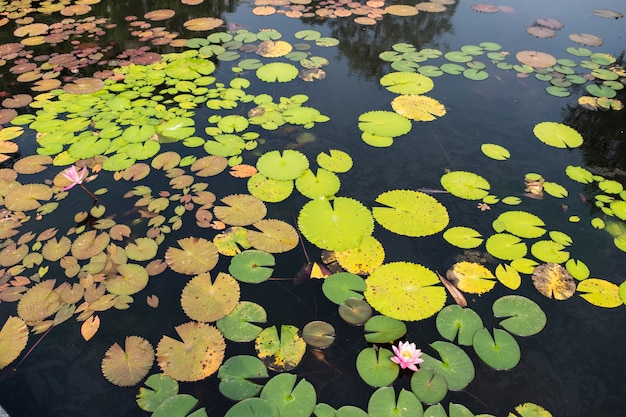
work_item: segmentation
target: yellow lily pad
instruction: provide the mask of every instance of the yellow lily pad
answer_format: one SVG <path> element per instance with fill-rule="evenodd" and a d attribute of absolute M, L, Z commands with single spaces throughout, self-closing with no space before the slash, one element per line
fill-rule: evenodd
<path fill-rule="evenodd" d="M 240 289 L 238 282 L 228 274 L 220 272 L 213 282 L 209 273 L 205 273 L 198 275 L 188 282 L 182 291 L 181 300 L 181 304 L 185 314 L 194 320 L 204 322 L 213 322 L 218 320 L 230 313 L 237 305 L 239 301 Z"/>
<path fill-rule="evenodd" d="M 15 360 L 20 354 L 26 346 L 28 339 L 28 329 L 25 322 L 20 318 L 12 316 L 9 316 L 0 331 L 0 369 L 4 368 Z"/>
<path fill-rule="evenodd" d="M 177 241 L 181 249 L 173 247 L 167 249 L 165 256 L 165 261 L 171 269 L 179 273 L 189 275 L 195 275 L 210 271 L 217 263 L 219 257 L 217 247 L 211 242 L 205 239 L 196 237 L 187 237 Z"/>
<path fill-rule="evenodd" d="M 101 364 L 102 373 L 108 381 L 115 385 L 124 387 L 135 385 L 145 377 L 153 365 L 154 359 L 154 350 L 148 341 L 138 336 L 128 336 L 125 340 L 125 350 L 117 342 L 107 350 Z"/>
<path fill-rule="evenodd" d="M 495 276 L 486 268 L 482 265 L 477 263 L 464 261 L 456 263 L 446 272 L 446 278 L 452 282 L 458 289 L 464 292 L 478 294 L 482 294 L 491 290 L 495 285 Z"/>

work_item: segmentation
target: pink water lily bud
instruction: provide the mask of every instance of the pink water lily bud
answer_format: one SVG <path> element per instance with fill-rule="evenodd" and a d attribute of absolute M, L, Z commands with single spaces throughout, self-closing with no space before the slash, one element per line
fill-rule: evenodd
<path fill-rule="evenodd" d="M 421 364 L 424 360 L 419 357 L 422 355 L 422 351 L 419 349 L 417 349 L 415 343 L 404 342 L 399 342 L 398 346 L 392 346 L 393 351 L 395 356 L 390 359 L 395 363 L 399 364 L 402 369 L 406 369 L 407 368 L 414 371 L 418 371 L 417 365 Z"/>
<path fill-rule="evenodd" d="M 87 175 L 87 168 L 85 165 L 79 173 L 75 165 L 71 166 L 60 173 L 67 179 L 72 183 L 63 188 L 64 191 L 68 190 L 75 186 L 75 185 L 82 184 Z"/>

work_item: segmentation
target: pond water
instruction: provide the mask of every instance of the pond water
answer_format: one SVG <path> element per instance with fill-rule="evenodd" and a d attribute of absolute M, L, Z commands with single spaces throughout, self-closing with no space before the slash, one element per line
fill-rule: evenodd
<path fill-rule="evenodd" d="M 147 1 L 65 1 L 64 6 L 90 5 L 91 10 L 64 16 L 60 10 L 38 12 L 47 2 L 0 2 L 0 43 L 0 92 L 5 98 L 46 93 L 30 89 L 40 79 L 58 79 L 65 83 L 125 64 L 127 48 L 164 54 L 200 49 L 196 40 L 217 32 L 260 34 L 272 29 L 309 59 L 327 59 L 322 79 L 267 82 L 260 80 L 254 66 L 231 69 L 244 58 L 271 61 L 243 48 L 233 60 L 213 56 L 216 84 L 248 79 L 247 95 L 268 95 L 277 103 L 281 97 L 308 96 L 305 105 L 327 116 L 305 125 L 297 120 L 274 129 L 250 125 L 261 136 L 255 149 L 247 149 L 229 162 L 255 165 L 260 156 L 273 150 L 295 149 L 307 157 L 315 173 L 317 156 L 332 149 L 346 152 L 354 163 L 349 171 L 337 174 L 342 184 L 336 195 L 357 200 L 370 210 L 380 194 L 392 190 L 417 190 L 432 196 L 445 207 L 450 220 L 444 227 L 463 226 L 478 230 L 484 239 L 495 233 L 492 221 L 506 211 L 524 211 L 540 217 L 547 231 L 564 232 L 573 243 L 561 249 L 571 258 L 584 262 L 603 294 L 587 302 L 580 291 L 563 301 L 539 294 L 527 269 L 521 273 L 521 285 L 510 288 L 499 282 L 485 294 L 465 293 L 469 307 L 479 315 L 488 330 L 500 326 L 491 309 L 496 300 L 511 293 L 529 298 L 542 309 L 548 319 L 541 333 L 516 338 L 522 358 L 512 370 L 495 370 L 479 358 L 471 346 L 461 346 L 475 367 L 475 376 L 464 389 L 449 391 L 440 404 L 460 404 L 475 414 L 510 415 L 519 404 L 534 403 L 556 416 L 616 416 L 626 407 L 626 369 L 623 348 L 626 338 L 626 308 L 614 303 L 626 298 L 616 287 L 626 280 L 626 213 L 619 187 L 626 186 L 626 110 L 592 110 L 579 104 L 580 96 L 594 97 L 585 87 L 603 80 L 589 77 L 566 85 L 570 60 L 575 74 L 590 74 L 594 55 L 602 76 L 613 70 L 617 84 L 624 82 L 626 20 L 617 16 L 626 12 L 622 0 L 531 0 L 490 5 L 460 0 L 442 1 L 443 12 L 421 11 L 414 16 L 382 15 L 368 24 L 355 23 L 355 15 L 286 17 L 285 13 L 257 15 L 262 5 L 286 11 L 285 2 L 208 1 L 193 6 L 177 0 Z M 146 378 L 130 387 L 117 387 L 104 378 L 100 364 L 108 349 L 128 336 L 141 336 L 155 348 L 163 337 L 177 338 L 175 327 L 190 320 L 181 307 L 181 293 L 194 273 L 178 274 L 176 264 L 151 277 L 126 309 L 106 308 L 96 312 L 101 326 L 91 340 L 84 341 L 77 311 L 64 322 L 31 335 L 23 351 L 0 372 L 0 405 L 12 416 L 136 416 L 152 414 L 139 408 L 135 397 Z M 240 283 L 240 299 L 259 304 L 268 316 L 263 328 L 288 324 L 300 329 L 313 320 L 325 320 L 335 328 L 335 344 L 320 352 L 309 348 L 292 373 L 312 383 L 317 401 L 338 408 L 349 405 L 366 410 L 375 388 L 366 383 L 355 366 L 357 354 L 374 345 L 391 350 L 389 343 L 367 343 L 362 327 L 346 324 L 322 290 L 322 279 L 309 279 L 295 286 L 293 279 L 308 259 L 319 262 L 323 247 L 309 228 L 302 245 L 275 255 L 274 279 L 258 284 Z M 58 227 L 57 239 L 66 234 L 73 240 L 85 230 L 108 230 L 90 219 L 76 223 L 75 213 L 90 211 L 94 201 L 77 186 L 64 195 L 58 172 L 80 159 L 44 149 L 32 124 L 7 121 L 2 128 L 21 125 L 25 132 L 13 139 L 20 151 L 1 163 L 2 221 L 13 216 L 24 221 L 16 235 L 2 235 L 2 250 L 16 241 L 34 253 L 42 250 L 24 235 Z M 246 115 L 256 105 L 236 97 L 232 108 L 211 109 L 202 101 L 177 117 L 193 119 L 200 145 L 161 136 L 160 153 L 171 151 L 187 158 L 170 177 L 153 167 L 150 175 L 137 181 L 114 177 L 115 168 L 100 171 L 95 179 L 84 184 L 91 191 L 102 191 L 97 205 L 118 225 L 128 225 L 129 236 L 110 241 L 122 248 L 137 238 L 160 238 L 157 255 L 132 261 L 143 266 L 178 247 L 177 240 L 193 236 L 211 240 L 222 231 L 196 225 L 198 203 L 186 212 L 174 212 L 177 200 L 162 211 L 168 223 L 181 225 L 155 236 L 139 194 L 127 194 L 142 185 L 165 197 L 186 192 L 173 186 L 170 178 L 188 174 L 192 161 L 207 156 L 203 144 L 217 124 L 213 116 Z M 359 120 L 370 111 L 394 112 L 390 103 L 399 95 L 381 86 L 381 78 L 398 69 L 429 75 L 435 86 L 424 94 L 444 105 L 446 112 L 430 121 L 412 121 L 406 134 L 378 133 L 364 142 Z M 372 235 L 383 245 L 385 264 L 408 261 L 445 274 L 460 259 L 484 264 L 491 272 L 514 259 L 494 257 L 483 243 L 470 252 L 445 241 L 441 229 L 424 237 L 410 237 L 381 226 L 378 218 Z M 58 207 L 35 221 L 37 210 L 12 208 L 10 171 L 20 159 L 40 152 L 57 159 L 40 172 L 18 173 L 19 184 L 47 184 L 56 197 L 38 198 L 41 204 L 58 201 Z M 62 261 L 14 262 L 1 256 L 0 297 L 15 276 L 74 283 L 87 272 L 70 277 Z M 217 374 L 194 382 L 180 382 L 179 392 L 195 397 L 210 416 L 223 416 L 237 403 L 221 394 Z M 500 200 L 460 197 L 440 183 L 447 172 L 472 172 L 489 181 L 489 194 Z M 414 342 L 429 356 L 440 357 L 431 343 L 444 341 L 436 326 L 435 311 L 423 320 L 404 319 L 408 330 L 398 340 Z M 542 143 L 532 131 L 541 122 L 553 122 L 574 128 L 585 141 L 567 149 Z M 267 202 L 268 217 L 293 224 L 309 199 L 296 191 L 282 202 Z M 220 199 L 231 194 L 248 193 L 247 181 L 224 173 L 214 177 L 195 177 Z M 86 32 L 72 33 L 52 46 L 24 33 L 14 31 L 33 23 L 46 23 L 45 35 L 53 32 L 53 23 L 60 22 Z M 539 51 L 557 58 L 560 70 L 525 67 L 515 58 L 518 51 Z M 525 175 L 535 173 L 556 187 L 544 189 L 542 199 L 526 197 Z M 238 355 L 256 356 L 254 342 L 226 342 L 225 360 Z M 208 16 L 224 21 L 216 30 L 188 31 L 185 21 Z M 57 70 L 41 64 L 60 53 L 76 55 L 79 62 Z M 0 299 L 0 323 L 18 314 L 18 297 Z M 482 144 L 496 144 L 508 150 L 511 158 L 496 161 L 481 151 Z M 401 66 L 396 57 L 402 52 L 429 50 L 432 55 Z M 411 391 L 411 372 L 403 370 L 390 386 Z M 36 63 L 48 75 L 18 78 L 27 63 Z M 545 28 L 562 22 L 547 39 L 528 34 L 528 27 Z M 618 108 L 625 91 L 612 83 L 615 95 L 599 101 Z M 13 106 L 19 115 L 36 115 L 41 97 L 29 105 Z M 210 273 L 228 272 L 232 256 L 221 255 Z M 565 168 L 580 167 L 595 175 L 584 184 Z M 155 41 L 154 33 L 166 32 L 192 43 Z M 13 56 L 8 45 L 22 41 L 30 51 Z M 167 17 L 144 18 L 146 13 L 166 9 L 176 12 Z M 477 70 L 455 76 L 453 65 Z M 148 306 L 146 296 L 157 295 L 159 307 Z M 333 2 L 311 2 L 313 10 L 331 6 Z M 351 213 L 333 222 L 352 225 Z M 392 4 L 387 2 L 367 2 L 379 10 Z M 8 331 L 0 336 L 0 346 L 7 346 Z M 482 45 L 474 57 L 467 45 Z M 156 360 L 147 374 L 160 373 Z M 280 55 L 273 60 L 300 65 Z M 414 7 L 415 0 L 392 3 Z M 449 60 L 444 54 L 457 51 L 457 59 Z M 103 161 L 90 159 L 90 171 Z M 334 415 L 317 408 L 318 417 Z M 568 195 L 556 197 L 561 185 Z M 383 131 L 393 131 L 393 118 Z M 84 266 L 91 256 L 83 256 L 79 263 Z M 545 27 L 534 22 L 550 18 Z M 307 39 L 304 30 L 318 31 Z M 145 23 L 141 28 L 128 15 Z M 587 34 L 582 41 L 571 34 Z M 527 237 L 528 247 L 538 239 Z M 449 294 L 445 305 L 455 304 Z M 77 232 L 69 229 L 88 224 Z"/>

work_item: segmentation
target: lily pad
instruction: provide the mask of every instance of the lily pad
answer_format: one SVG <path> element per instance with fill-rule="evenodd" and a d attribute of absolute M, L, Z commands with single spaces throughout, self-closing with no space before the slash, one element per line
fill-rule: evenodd
<path fill-rule="evenodd" d="M 445 398 L 448 391 L 447 382 L 443 375 L 436 373 L 433 369 L 427 368 L 423 368 L 418 372 L 414 373 L 411 378 L 410 383 L 411 389 L 418 399 L 425 404 L 436 404 Z"/>
<path fill-rule="evenodd" d="M 433 197 L 421 192 L 409 190 L 393 190 L 381 194 L 376 198 L 376 202 L 390 207 L 376 207 L 372 209 L 373 215 L 377 222 L 387 229 L 397 234 L 414 237 L 431 235 L 439 232 L 447 226 L 449 219 L 446 208 Z"/>
<path fill-rule="evenodd" d="M 369 304 L 364 300 L 359 298 L 351 297 L 345 300 L 339 305 L 338 312 L 341 318 L 348 323 L 357 326 L 363 325 L 366 322 L 372 317 L 373 310 Z"/>
<path fill-rule="evenodd" d="M 588 278 L 578 283 L 577 290 L 583 299 L 596 306 L 607 308 L 614 308 L 622 305 L 623 303 L 619 295 L 619 287 L 615 284 L 602 279 L 592 278 Z"/>
<path fill-rule="evenodd" d="M 456 226 L 448 229 L 443 233 L 443 238 L 449 243 L 463 249 L 470 249 L 478 247 L 484 241 L 480 233 L 474 229 L 462 226 Z"/>
<path fill-rule="evenodd" d="M 499 215 L 492 223 L 494 230 L 499 233 L 506 231 L 517 236 L 524 238 L 537 238 L 545 234 L 546 230 L 544 229 L 545 223 L 537 216 L 531 213 L 520 211 L 508 211 Z"/>
<path fill-rule="evenodd" d="M 463 308 L 457 305 L 449 305 L 439 312 L 436 319 L 436 325 L 437 329 L 442 336 L 449 341 L 453 342 L 458 337 L 458 344 L 464 346 L 471 346 L 475 332 L 483 328 L 483 323 L 479 315 L 469 308 Z"/>
<path fill-rule="evenodd" d="M 493 337 L 485 327 L 476 332 L 474 336 L 473 346 L 476 353 L 483 361 L 493 368 L 499 370 L 506 370 L 514 368 L 518 364 L 521 357 L 521 353 L 520 348 L 514 337 L 510 335 L 507 331 L 500 329 L 493 329 Z"/>
<path fill-rule="evenodd" d="M 564 267 L 558 264 L 552 263 L 548 263 L 537 266 L 534 270 L 532 278 L 534 286 L 540 293 L 549 298 L 554 298 L 558 300 L 563 300 L 571 297 L 575 293 L 576 286 L 572 277 Z"/>
<path fill-rule="evenodd" d="M 419 399 L 411 392 L 401 388 L 397 398 L 393 387 L 381 387 L 372 394 L 368 402 L 368 406 L 367 410 L 370 417 L 387 417 L 392 415 L 399 417 L 420 417 L 423 411 L 423 407 Z"/>
<path fill-rule="evenodd" d="M 291 64 L 282 62 L 275 62 L 271 63 L 265 64 L 256 70 L 256 76 L 261 80 L 267 82 L 288 82 L 294 80 L 298 75 L 298 68 Z"/>
<path fill-rule="evenodd" d="M 403 94 L 392 100 L 391 105 L 395 112 L 412 120 L 419 121 L 431 121 L 446 114 L 445 106 L 437 100 L 427 96 L 412 94 Z"/>
<path fill-rule="evenodd" d="M 490 185 L 486 179 L 474 173 L 462 171 L 453 171 L 443 175 L 440 180 L 443 187 L 449 192 L 457 197 L 470 200 L 479 200 L 485 197 L 489 194 Z"/>
<path fill-rule="evenodd" d="M 259 283 L 265 281 L 271 277 L 275 263 L 274 256 L 270 253 L 258 250 L 246 250 L 234 256 L 231 261 L 229 268 L 229 272 L 238 280 L 242 282 L 253 283 Z"/>
<path fill-rule="evenodd" d="M 424 361 L 421 365 L 421 369 L 430 368 L 436 373 L 441 375 L 446 379 L 449 390 L 456 391 L 464 389 L 475 377 L 475 370 L 472 362 L 468 355 L 459 347 L 450 343 L 441 341 L 437 341 L 431 344 L 432 348 L 440 354 L 441 361 L 425 353 L 421 356 Z"/>
<path fill-rule="evenodd" d="M 212 322 L 220 319 L 230 313 L 238 304 L 240 291 L 238 282 L 230 275 L 220 272 L 213 282 L 209 273 L 203 273 L 196 276 L 186 284 L 182 291 L 181 300 L 181 304 L 184 311 L 187 316 L 194 320 L 204 322 Z"/>
<path fill-rule="evenodd" d="M 24 320 L 18 317 L 9 316 L 0 330 L 0 369 L 4 368 L 15 360 L 20 354 L 26 346 L 28 339 L 28 328 Z"/>
<path fill-rule="evenodd" d="M 332 325 L 324 321 L 315 320 L 317 321 L 312 321 L 306 324 L 302 330 L 302 337 L 307 344 L 308 345 L 316 349 L 323 349 L 328 347 L 334 343 L 335 337 L 335 330 Z"/>
<path fill-rule="evenodd" d="M 322 152 L 317 156 L 316 161 L 319 166 L 327 170 L 338 173 L 344 173 L 348 171 L 352 168 L 353 162 L 352 157 L 347 153 L 339 150 L 333 149 L 329 149 L 328 154 Z"/>
<path fill-rule="evenodd" d="M 356 364 L 357 371 L 363 380 L 369 385 L 375 387 L 381 387 L 389 385 L 396 379 L 399 373 L 399 366 L 390 360 L 394 356 L 390 350 L 383 348 L 376 349 L 372 348 L 365 348 L 357 355 Z"/>
<path fill-rule="evenodd" d="M 399 339 L 406 334 L 407 328 L 404 322 L 382 315 L 377 315 L 370 318 L 364 325 L 365 339 L 370 343 L 391 343 Z"/>
<path fill-rule="evenodd" d="M 365 133 L 385 137 L 395 137 L 403 135 L 411 131 L 412 125 L 409 119 L 395 112 L 378 110 L 364 113 L 359 116 L 359 121 L 358 125 L 359 129 Z"/>
<path fill-rule="evenodd" d="M 160 373 L 149 376 L 144 383 L 146 387 L 141 387 L 137 395 L 137 402 L 140 408 L 146 411 L 151 412 L 155 411 L 165 400 L 178 394 L 179 387 L 176 380 L 168 376 Z"/>
<path fill-rule="evenodd" d="M 514 295 L 509 295 L 500 298 L 493 303 L 492 309 L 495 317 L 501 318 L 508 317 L 500 322 L 500 326 L 512 333 L 519 336 L 530 336 L 539 333 L 545 326 L 547 319 L 545 314 L 541 308 L 533 301 L 525 297 Z"/>
<path fill-rule="evenodd" d="M 581 146 L 583 143 L 583 138 L 576 130 L 564 124 L 553 122 L 542 122 L 534 126 L 533 132 L 539 140 L 551 146 L 559 148 L 575 148 Z"/>
<path fill-rule="evenodd" d="M 204 238 L 190 237 L 177 240 L 180 248 L 170 247 L 166 250 L 165 261 L 171 269 L 179 273 L 189 275 L 195 275 L 210 271 L 217 263 L 219 256 L 216 245 Z"/>
<path fill-rule="evenodd" d="M 102 361 L 102 372 L 107 380 L 117 386 L 131 386 L 136 384 L 145 377 L 153 365 L 154 359 L 154 350 L 148 341 L 138 336 L 128 336 L 125 340 L 125 349 L 116 343 L 107 350 Z"/>
<path fill-rule="evenodd" d="M 316 391 L 312 384 L 303 378 L 296 385 L 297 376 L 289 373 L 284 373 L 275 376 L 268 381 L 261 391 L 260 398 L 266 400 L 277 408 L 281 416 L 308 417 L 313 413 L 317 400 Z"/>
<path fill-rule="evenodd" d="M 251 380 L 269 377 L 267 369 L 261 360 L 253 356 L 244 355 L 240 355 L 231 357 L 223 363 L 218 372 L 217 377 L 220 379 L 219 388 L 220 393 L 231 400 L 238 401 L 248 398 L 253 397 L 259 393 L 264 386 Z"/>
<path fill-rule="evenodd" d="M 267 319 L 267 314 L 263 307 L 255 303 L 248 301 L 240 301 L 230 313 L 216 322 L 216 326 L 227 340 L 238 342 L 248 342 L 254 340 L 262 330 L 262 328 L 252 323 L 266 323 Z"/>
<path fill-rule="evenodd" d="M 271 151 L 264 154 L 258 159 L 256 166 L 259 172 L 268 178 L 276 180 L 292 180 L 301 176 L 309 168 L 309 162 L 305 155 L 298 151 L 289 149 L 282 152 L 278 151 Z"/>
<path fill-rule="evenodd" d="M 481 150 L 484 154 L 490 158 L 497 160 L 505 160 L 510 157 L 510 153 L 507 149 L 500 145 L 487 143 L 481 145 Z"/>
<path fill-rule="evenodd" d="M 300 362 L 306 350 L 306 344 L 303 339 L 299 336 L 299 329 L 291 325 L 281 325 L 280 337 L 276 326 L 272 326 L 265 329 L 259 334 L 255 341 L 255 348 L 258 356 L 270 370 L 281 372 L 288 371 L 296 367 Z"/>
<path fill-rule="evenodd" d="M 380 80 L 381 85 L 385 87 L 390 91 L 397 94 L 408 94 L 417 95 L 425 93 L 433 89 L 434 85 L 432 79 L 423 75 L 412 72 L 393 72 L 383 76 Z"/>
<path fill-rule="evenodd" d="M 489 237 L 486 242 L 486 251 L 497 258 L 505 260 L 515 260 L 524 257 L 528 250 L 527 246 L 519 237 L 506 233 L 498 233 Z"/>
<path fill-rule="evenodd" d="M 358 247 L 342 251 L 334 251 L 335 258 L 339 265 L 347 271 L 354 274 L 365 275 L 371 273 L 381 265 L 384 261 L 385 253 L 383 246 L 377 239 L 372 236 L 366 236 Z"/>
<path fill-rule="evenodd" d="M 464 261 L 455 263 L 446 273 L 446 278 L 449 280 L 460 290 L 467 293 L 482 294 L 491 290 L 495 284 L 495 276 L 486 268 L 483 265 L 473 262 Z"/>
<path fill-rule="evenodd" d="M 356 298 L 363 299 L 363 295 L 362 292 L 365 291 L 366 287 L 365 281 L 360 276 L 346 272 L 338 272 L 325 278 L 322 288 L 324 295 L 331 301 L 338 305 L 339 305 L 349 298 Z"/>

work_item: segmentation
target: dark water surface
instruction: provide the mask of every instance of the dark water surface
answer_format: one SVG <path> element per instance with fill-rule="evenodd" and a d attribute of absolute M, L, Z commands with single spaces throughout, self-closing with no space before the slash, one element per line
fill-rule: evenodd
<path fill-rule="evenodd" d="M 502 0 L 515 11 L 488 14 L 471 11 L 472 2 L 460 0 L 442 13 L 422 13 L 412 17 L 386 16 L 373 27 L 354 24 L 351 18 L 298 20 L 279 15 L 253 16 L 253 1 L 209 1 L 197 6 L 182 6 L 179 1 L 105 1 L 93 6 L 92 15 L 108 17 L 119 26 L 100 38 L 120 49 L 140 43 L 128 35 L 125 17 L 163 8 L 176 9 L 177 15 L 162 25 L 184 37 L 194 37 L 181 24 L 190 17 L 216 16 L 252 31 L 275 27 L 291 42 L 296 31 L 312 28 L 340 40 L 339 46 L 315 51 L 330 60 L 326 79 L 312 83 L 297 82 L 269 86 L 250 76 L 252 94 L 267 92 L 277 97 L 302 93 L 311 97 L 307 103 L 332 119 L 311 129 L 317 140 L 300 149 L 310 157 L 329 149 L 343 149 L 354 158 L 354 166 L 342 179 L 341 195 L 356 198 L 370 208 L 377 195 L 391 189 L 441 188 L 439 179 L 446 169 L 470 171 L 489 179 L 492 192 L 500 196 L 523 194 L 523 175 L 533 171 L 567 187 L 571 196 L 564 200 L 524 201 L 522 208 L 540 216 L 552 230 L 562 230 L 575 240 L 570 255 L 587 263 L 593 276 L 619 284 L 626 280 L 626 255 L 614 247 L 609 234 L 591 229 L 589 219 L 598 212 L 592 201 L 582 202 L 578 194 L 592 195 L 598 191 L 569 180 L 563 170 L 568 165 L 578 165 L 614 173 L 623 184 L 626 172 L 626 112 L 590 112 L 577 107 L 576 99 L 585 93 L 579 88 L 568 98 L 551 97 L 544 90 L 547 84 L 531 77 L 518 79 L 515 72 L 499 70 L 485 58 L 489 79 L 473 82 L 460 76 L 434 77 L 435 88 L 427 94 L 445 104 L 448 114 L 430 123 L 414 123 L 411 132 L 388 148 L 373 148 L 363 142 L 356 122 L 360 114 L 371 110 L 388 109 L 394 95 L 379 85 L 379 78 L 392 70 L 377 56 L 399 41 L 447 52 L 484 41 L 497 42 L 513 56 L 520 50 L 540 50 L 561 58 L 570 58 L 565 48 L 577 45 L 567 38 L 569 33 L 592 33 L 605 41 L 593 51 L 613 54 L 624 65 L 626 19 L 605 20 L 592 14 L 592 9 L 608 9 L 626 13 L 626 4 L 621 0 Z M 538 335 L 518 339 L 522 353 L 521 363 L 511 371 L 493 371 L 471 352 L 477 375 L 465 391 L 449 393 L 445 401 L 464 404 L 476 414 L 487 413 L 504 417 L 519 404 L 532 401 L 559 417 L 612 417 L 626 414 L 626 307 L 606 309 L 591 305 L 577 295 L 563 302 L 540 296 L 527 275 L 517 293 L 534 299 L 548 315 L 547 327 Z M 155 345 L 163 334 L 173 335 L 175 326 L 188 320 L 180 308 L 179 294 L 187 281 L 169 270 L 154 278 L 129 310 L 102 312 L 102 328 L 89 343 L 80 337 L 80 324 L 71 320 L 52 330 L 14 372 L 8 368 L 0 372 L 0 403 L 12 417 L 110 417 L 149 415 L 134 402 L 138 387 L 116 388 L 102 376 L 100 365 L 105 350 L 128 335 L 139 334 Z M 252 287 L 242 285 L 241 298 L 262 304 L 268 313 L 268 326 L 290 323 L 300 327 L 315 319 L 330 321 L 336 328 L 337 340 L 321 360 L 308 352 L 296 372 L 316 386 L 319 401 L 335 406 L 355 405 L 365 409 L 373 389 L 365 384 L 354 369 L 355 356 L 366 346 L 361 329 L 348 326 L 338 316 L 335 305 L 323 297 L 320 281 L 313 280 L 297 287 L 288 281 L 275 281 Z M 446 271 L 460 251 L 437 237 L 413 239 L 395 235 L 377 226 L 376 235 L 385 247 L 387 261 L 414 261 L 434 270 Z M 496 214 L 478 211 L 475 201 L 462 200 L 446 194 L 435 195 L 449 210 L 452 224 L 487 230 L 498 212 L 508 209 L 500 204 L 492 209 Z M 556 121 L 576 128 L 586 140 L 580 149 L 564 150 L 542 145 L 532 134 L 533 126 L 542 121 Z M 194 395 L 211 416 L 223 416 L 233 403 L 218 393 L 216 376 L 196 383 L 182 383 L 180 391 Z M 432 319 L 410 324 L 407 337 L 428 352 L 428 344 L 440 339 Z M 489 294 L 467 297 L 471 306 L 490 328 L 491 305 L 498 297 L 513 292 L 500 285 Z M 553 39 L 536 39 L 525 32 L 537 18 L 557 18 L 566 24 Z M 278 256 L 275 276 L 292 278 L 306 259 L 299 249 Z M 504 163 L 488 159 L 479 151 L 482 143 L 498 143 L 514 155 Z M 296 198 L 269 210 L 288 221 L 304 201 Z M 254 354 L 253 344 L 229 344 L 225 355 Z M 285 148 L 290 140 L 270 134 L 264 149 Z M 241 185 L 211 183 L 222 194 L 245 191 Z M 66 202 L 75 213 L 86 201 L 78 191 Z M 15 314 L 15 303 L 0 303 L 0 319 Z M 142 301 L 148 294 L 158 294 L 162 304 L 155 310 Z M 199 131 L 211 112 L 206 108 L 196 111 Z M 116 184 L 101 174 L 97 185 L 114 190 Z M 59 213 L 51 216 L 67 229 L 72 221 Z M 23 88 L 1 78 L 0 90 Z M 2 43 L 10 39 L 10 29 L 0 27 Z M 227 270 L 229 260 L 222 259 L 215 270 Z M 406 375 L 395 386 L 410 389 Z M 569 215 L 581 216 L 580 224 L 569 223 Z M 24 141 L 20 148 L 23 153 L 35 151 Z M 159 52 L 175 51 L 169 47 L 152 47 Z M 184 229 L 167 238 L 185 237 Z M 184 146 L 170 145 L 172 150 L 183 151 Z M 308 244 L 312 257 L 320 252 Z M 41 18 L 52 23 L 59 15 Z M 39 336 L 30 337 L 27 350 Z"/>

